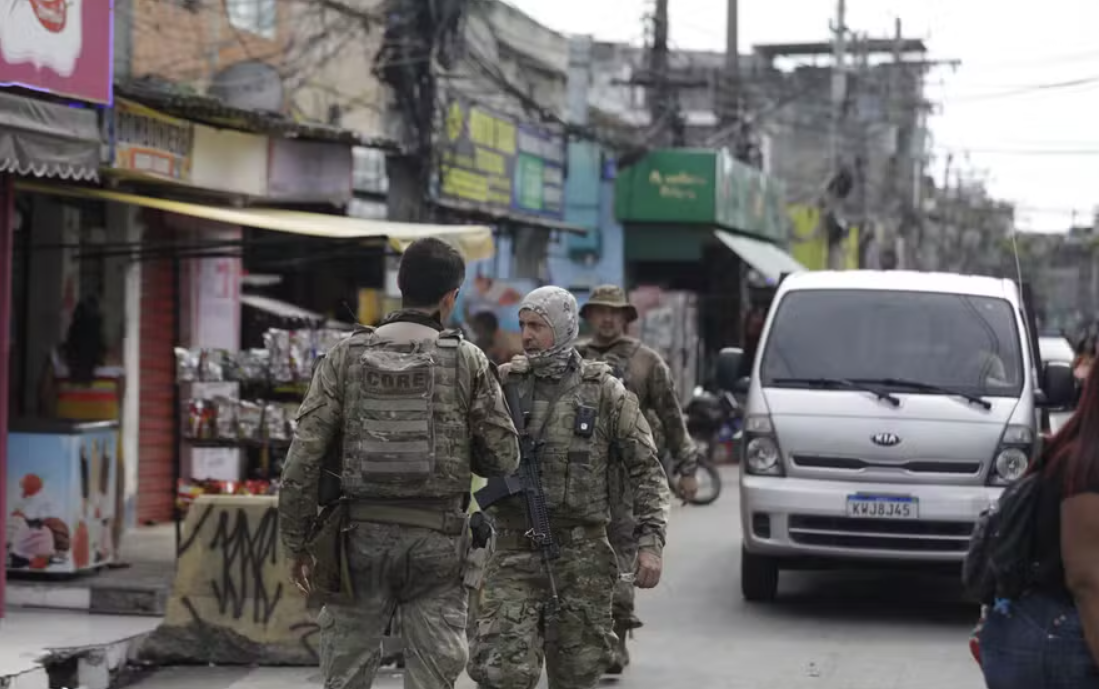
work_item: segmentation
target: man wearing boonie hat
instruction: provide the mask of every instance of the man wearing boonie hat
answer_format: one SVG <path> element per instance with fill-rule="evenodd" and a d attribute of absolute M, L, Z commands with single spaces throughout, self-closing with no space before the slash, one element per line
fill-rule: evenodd
<path fill-rule="evenodd" d="M 659 354 L 636 339 L 626 335 L 627 326 L 638 318 L 638 311 L 628 300 L 623 289 L 614 285 L 595 287 L 579 314 L 592 328 L 591 339 L 576 346 L 585 359 L 603 361 L 613 367 L 627 389 L 637 396 L 639 405 L 648 419 L 659 421 L 652 426 L 659 453 L 668 447 L 676 461 L 679 493 L 687 498 L 697 492 L 697 462 L 695 450 L 688 434 L 670 370 Z M 632 501 L 625 478 L 620 473 L 611 484 L 613 509 L 608 534 L 619 560 L 620 570 L 632 573 L 636 556 Z M 619 675 L 629 662 L 626 640 L 627 632 L 643 625 L 634 612 L 634 587 L 628 582 L 619 582 L 614 601 L 615 634 L 620 638 L 615 661 L 607 672 Z"/>

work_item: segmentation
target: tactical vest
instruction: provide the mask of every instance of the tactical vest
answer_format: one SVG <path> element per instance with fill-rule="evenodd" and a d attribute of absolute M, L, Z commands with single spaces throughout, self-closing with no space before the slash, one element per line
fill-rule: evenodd
<path fill-rule="evenodd" d="M 582 349 L 582 353 L 585 359 L 606 363 L 611 369 L 613 375 L 623 382 L 627 389 L 636 392 L 631 385 L 631 365 L 634 357 L 641 348 L 641 342 L 635 342 L 626 352 L 620 353 L 615 347 L 605 353 L 595 349 L 589 344 Z"/>
<path fill-rule="evenodd" d="M 436 338 L 398 344 L 374 333 L 351 345 L 350 362 L 345 380 L 342 486 L 344 496 L 355 500 L 446 497 L 469 491 L 469 436 L 465 401 L 461 400 L 457 383 L 461 333 L 446 330 Z"/>
<path fill-rule="evenodd" d="M 550 410 L 551 399 L 534 399 L 529 432 L 537 434 L 545 419 L 544 431 L 539 439 L 544 443 L 538 456 L 548 508 L 555 519 L 579 523 L 605 523 L 608 518 L 608 475 L 612 437 L 609 418 L 603 413 L 603 377 L 610 372 L 608 366 L 598 362 L 584 361 L 581 370 L 570 374 L 579 377 L 579 384 L 558 398 Z M 595 410 L 594 427 L 589 437 L 584 437 L 577 422 L 577 413 L 582 406 Z"/>

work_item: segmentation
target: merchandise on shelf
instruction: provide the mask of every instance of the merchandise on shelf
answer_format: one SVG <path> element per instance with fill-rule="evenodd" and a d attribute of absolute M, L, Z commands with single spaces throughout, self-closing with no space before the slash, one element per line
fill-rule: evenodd
<path fill-rule="evenodd" d="M 283 384 L 310 381 L 314 361 L 351 333 L 346 331 L 329 329 L 290 331 L 271 328 L 263 334 L 266 349 L 254 349 L 238 352 L 216 349 L 189 349 L 179 347 L 175 349 L 178 382 L 203 382 L 232 381 Z"/>
<path fill-rule="evenodd" d="M 184 410 L 185 420 L 183 434 L 186 439 L 194 441 L 245 442 L 290 441 L 296 428 L 295 413 L 297 403 L 238 400 L 222 397 L 217 397 L 212 399 L 194 398 L 186 401 Z"/>

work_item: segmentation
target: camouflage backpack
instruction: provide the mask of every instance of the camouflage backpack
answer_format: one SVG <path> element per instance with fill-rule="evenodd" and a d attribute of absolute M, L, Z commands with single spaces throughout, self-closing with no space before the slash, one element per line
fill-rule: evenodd
<path fill-rule="evenodd" d="M 352 364 L 349 378 L 341 479 L 344 495 L 353 498 L 369 497 L 368 489 L 383 484 L 415 485 L 424 482 L 434 474 L 436 467 L 435 401 L 437 381 L 436 367 L 452 363 L 457 368 L 457 349 L 462 339 L 460 333 L 445 330 L 438 338 L 398 344 L 373 335 L 366 342 Z"/>

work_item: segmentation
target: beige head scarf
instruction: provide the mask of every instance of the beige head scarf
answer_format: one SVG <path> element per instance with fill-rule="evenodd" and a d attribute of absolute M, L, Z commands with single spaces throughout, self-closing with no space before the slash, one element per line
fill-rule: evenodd
<path fill-rule="evenodd" d="M 539 376 L 559 377 L 566 371 L 575 353 L 574 346 L 579 334 L 579 318 L 577 302 L 571 293 L 559 287 L 553 286 L 545 286 L 531 291 L 520 303 L 519 310 L 529 310 L 541 316 L 552 328 L 554 335 L 554 343 L 550 348 L 527 356 L 534 374 Z"/>

